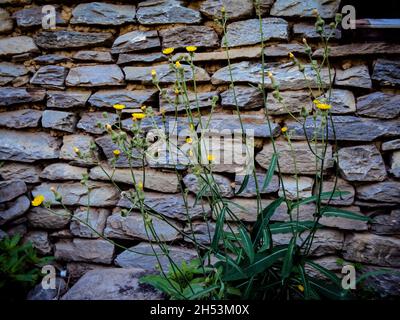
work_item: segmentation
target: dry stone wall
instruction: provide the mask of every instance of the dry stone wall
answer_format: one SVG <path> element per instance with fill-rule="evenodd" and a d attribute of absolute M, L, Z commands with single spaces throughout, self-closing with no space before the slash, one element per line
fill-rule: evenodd
<path fill-rule="evenodd" d="M 108 122 L 117 121 L 111 105 L 122 102 L 132 112 L 144 104 L 172 115 L 175 108 L 161 98 L 151 82 L 151 70 L 155 69 L 161 85 L 168 89 L 174 78 L 161 51 L 167 47 L 174 47 L 177 58 L 188 44 L 199 48 L 194 55 L 201 111 L 209 114 L 213 95 L 219 98 L 210 126 L 216 129 L 234 129 L 240 126 L 233 113 L 234 102 L 221 29 L 213 19 L 219 18 L 221 5 L 225 5 L 228 17 L 227 36 L 234 80 L 237 84 L 238 103 L 248 128 L 255 130 L 256 139 L 255 150 L 259 183 L 263 178 L 272 154 L 270 137 L 279 136 L 280 126 L 287 125 L 293 133 L 294 146 L 299 162 L 301 197 L 309 197 L 313 191 L 315 167 L 311 162 L 313 156 L 306 144 L 303 128 L 289 118 L 287 113 L 311 108 L 307 85 L 297 67 L 287 63 L 287 52 L 293 52 L 305 65 L 306 76 L 313 77 L 301 40 L 305 36 L 314 49 L 319 48 L 318 37 L 313 26 L 312 9 L 316 8 L 329 21 L 339 9 L 340 1 L 298 0 L 261 0 L 267 68 L 272 71 L 280 85 L 288 110 L 282 108 L 272 96 L 270 80 L 266 79 L 268 106 L 273 120 L 272 133 L 263 120 L 262 98 L 254 86 L 261 83 L 260 64 L 261 52 L 258 24 L 252 0 L 219 0 L 189 1 L 169 0 L 86 2 L 65 1 L 56 5 L 56 30 L 43 30 L 41 7 L 52 1 L 4 0 L 0 2 L 0 158 L 0 235 L 20 233 L 43 254 L 55 256 L 60 268 L 67 268 L 74 282 L 89 270 L 97 269 L 116 291 L 106 298 L 125 298 L 118 295 L 118 284 L 124 279 L 142 271 L 112 271 L 106 269 L 119 267 L 154 270 L 155 259 L 118 249 L 85 226 L 62 215 L 63 209 L 55 207 L 61 216 L 55 216 L 43 208 L 31 208 L 30 201 L 34 195 L 42 194 L 57 206 L 50 188 L 55 187 L 62 195 L 65 203 L 78 217 L 85 215 L 84 208 L 88 201 L 88 191 L 80 182 L 83 174 L 89 175 L 91 209 L 88 216 L 89 223 L 95 231 L 144 253 L 151 251 L 140 215 L 136 211 L 126 217 L 122 210 L 130 207 L 91 159 L 79 160 L 72 148 L 78 146 L 83 153 L 95 143 L 97 156 L 104 160 L 113 158 L 114 143 L 96 123 L 105 121 L 102 112 L 109 114 Z M 400 43 L 345 43 L 339 30 L 333 35 L 331 72 L 335 75 L 332 103 L 338 148 L 333 148 L 333 131 L 328 128 L 332 147 L 328 149 L 328 158 L 338 152 L 341 163 L 328 162 L 327 175 L 331 175 L 337 165 L 340 173 L 339 185 L 350 194 L 332 204 L 375 218 L 371 224 L 326 217 L 320 221 L 325 227 L 318 232 L 311 251 L 325 267 L 341 272 L 335 261 L 339 258 L 367 265 L 369 271 L 381 267 L 400 271 L 400 59 Z M 184 204 L 178 192 L 179 184 L 175 174 L 162 163 L 149 163 L 146 178 L 146 203 L 167 217 L 175 227 L 185 231 L 188 227 Z M 176 259 L 190 259 L 195 255 L 190 242 L 164 221 L 153 219 L 155 229 L 169 244 Z M 196 221 L 193 227 L 201 242 L 208 242 L 207 229 L 200 219 L 204 209 L 195 204 L 193 195 L 199 190 L 195 175 L 183 170 L 183 182 L 192 194 L 189 198 L 190 216 Z M 231 199 L 242 207 L 231 208 L 244 222 L 253 222 L 256 214 L 255 183 L 254 178 L 241 195 Z M 281 164 L 288 195 L 295 197 L 294 166 L 284 139 L 278 137 L 277 146 L 283 156 Z M 244 178 L 235 174 L 230 166 L 220 166 L 216 178 L 226 197 L 232 198 Z M 383 294 L 399 295 L 398 277 L 391 275 L 370 280 Z M 116 163 L 115 179 L 125 191 L 133 187 L 127 173 L 128 160 L 121 156 Z M 67 298 L 81 298 L 82 288 L 90 288 L 91 297 L 102 298 L 89 275 Z M 264 205 L 282 193 L 276 176 L 262 196 Z M 310 217 L 315 208 L 310 204 L 301 209 L 300 216 Z M 287 220 L 283 205 L 274 217 L 278 221 Z M 273 239 L 278 243 L 288 242 L 287 235 L 276 234 Z M 306 134 L 312 135 L 314 123 L 306 122 Z M 329 83 L 328 70 L 322 69 L 322 82 Z M 123 127 L 130 128 L 129 113 L 124 114 Z M 334 181 L 328 179 L 323 189 L 330 190 Z M 133 296 L 149 298 L 133 288 Z M 186 75 L 190 78 L 190 67 L 182 63 Z M 313 56 L 320 59 L 323 51 L 318 49 Z M 140 168 L 133 172 L 140 178 Z M 318 85 L 311 80 L 311 87 Z"/>

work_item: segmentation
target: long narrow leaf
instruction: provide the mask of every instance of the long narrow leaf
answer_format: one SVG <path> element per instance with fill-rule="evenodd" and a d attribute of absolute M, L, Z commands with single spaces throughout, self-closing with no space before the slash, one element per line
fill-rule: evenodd
<path fill-rule="evenodd" d="M 340 217 L 353 220 L 364 221 L 368 221 L 372 220 L 369 217 L 351 212 L 346 210 L 341 209 L 332 207 L 324 207 L 322 211 L 322 215 L 325 216 L 330 217 L 328 216 Z"/>
<path fill-rule="evenodd" d="M 235 194 L 235 195 L 239 195 L 240 194 L 244 191 L 248 184 L 250 176 L 248 173 L 244 178 L 242 183 L 241 184 L 240 188 Z"/>
<path fill-rule="evenodd" d="M 270 164 L 262 187 L 262 191 L 265 191 L 272 179 L 277 163 L 277 155 L 274 153 L 272 156 Z"/>
<path fill-rule="evenodd" d="M 241 225 L 239 228 L 241 243 L 242 241 L 241 245 L 243 248 L 250 261 L 251 264 L 252 262 L 253 264 L 255 255 L 253 247 L 252 242 L 248 233 L 246 229 Z"/>

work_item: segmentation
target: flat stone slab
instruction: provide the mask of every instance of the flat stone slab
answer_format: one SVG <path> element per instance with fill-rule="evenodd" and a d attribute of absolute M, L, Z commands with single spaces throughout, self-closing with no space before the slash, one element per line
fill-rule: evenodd
<path fill-rule="evenodd" d="M 400 101 L 400 95 L 381 92 L 376 92 L 357 98 L 357 114 L 368 117 L 387 119 L 397 118 L 400 114 L 400 107 L 399 109 Z"/>
<path fill-rule="evenodd" d="M 192 91 L 187 92 L 187 97 L 182 94 L 177 96 L 172 89 L 167 89 L 164 95 L 160 94 L 160 110 L 165 110 L 165 112 L 170 112 L 183 111 L 189 109 L 194 110 L 206 108 L 211 108 L 213 101 L 214 97 L 218 98 L 218 92 L 214 91 L 206 92 L 197 92 L 197 94 Z"/>
<path fill-rule="evenodd" d="M 90 97 L 89 102 L 90 106 L 99 107 L 112 108 L 115 103 L 124 104 L 128 108 L 137 108 L 144 105 L 154 102 L 157 94 L 157 91 L 153 89 L 137 90 L 124 90 L 100 90 L 96 92 Z"/>
<path fill-rule="evenodd" d="M 106 132 L 105 126 L 108 124 L 112 125 L 116 124 L 118 120 L 118 116 L 113 113 L 93 112 L 89 113 L 84 113 L 81 117 L 80 121 L 78 122 L 77 127 L 78 128 L 92 134 L 102 134 Z M 107 115 L 106 117 L 103 115 Z"/>
<path fill-rule="evenodd" d="M 362 185 L 356 187 L 356 195 L 358 199 L 368 201 L 386 203 L 400 203 L 400 182 L 396 181 L 383 181 L 385 182 L 380 182 L 372 184 Z"/>
<path fill-rule="evenodd" d="M 207 0 L 202 2 L 200 8 L 200 12 L 209 18 L 213 20 L 222 18 L 222 13 L 221 8 L 224 7 L 226 11 L 224 11 L 229 21 L 231 21 L 246 18 L 252 15 L 253 11 L 253 0 Z"/>
<path fill-rule="evenodd" d="M 41 48 L 46 49 L 74 49 L 88 47 L 99 46 L 109 44 L 112 40 L 114 36 L 110 33 L 103 32 L 97 33 L 83 32 L 63 30 L 56 31 L 43 31 L 35 36 L 35 41 L 37 45 Z"/>
<path fill-rule="evenodd" d="M 77 122 L 77 118 L 75 114 L 70 112 L 59 111 L 51 110 L 44 110 L 42 118 L 42 126 L 45 128 L 49 128 L 53 129 L 72 133 L 75 132 L 75 127 Z"/>
<path fill-rule="evenodd" d="M 229 89 L 221 93 L 221 105 L 235 108 L 238 107 L 241 109 L 255 109 L 263 107 L 264 103 L 263 102 L 263 96 L 261 91 L 257 88 L 246 86 L 239 85 L 234 87 L 236 89 Z"/>
<path fill-rule="evenodd" d="M 75 166 L 65 163 L 52 163 L 54 164 L 47 165 L 40 174 L 41 178 L 49 180 L 81 180 L 86 173 L 89 171 L 85 168 Z"/>
<path fill-rule="evenodd" d="M 340 86 L 344 86 L 362 88 L 368 89 L 372 88 L 372 83 L 367 65 L 361 64 L 362 65 L 357 65 L 344 70 L 340 69 L 336 69 L 335 85 Z"/>
<path fill-rule="evenodd" d="M 390 60 L 381 58 L 376 61 L 373 72 L 372 79 L 377 82 L 381 86 L 396 87 L 400 87 L 400 63 L 396 60 Z"/>
<path fill-rule="evenodd" d="M 110 52 L 106 51 L 98 51 L 86 50 L 82 50 L 73 55 L 73 59 L 79 61 L 99 62 L 103 62 L 105 63 L 114 61 L 112 57 Z"/>
<path fill-rule="evenodd" d="M 3 164 L 0 168 L 0 174 L 3 180 L 22 180 L 28 183 L 36 183 L 40 181 L 39 176 L 41 171 L 40 167 L 35 165 L 23 163 L 8 162 Z"/>
<path fill-rule="evenodd" d="M 144 50 L 156 48 L 160 47 L 160 40 L 158 36 L 158 32 L 155 30 L 144 31 L 138 30 L 134 30 L 136 31 L 129 32 L 118 37 L 114 42 L 112 48 L 112 52 L 113 54 Z"/>
<path fill-rule="evenodd" d="M 389 54 L 400 54 L 400 45 L 389 43 L 374 42 L 372 43 L 355 43 L 337 46 L 330 46 L 330 57 L 337 57 L 360 56 L 368 55 Z M 318 57 L 323 57 L 323 49 L 321 48 L 314 52 L 313 56 Z"/>
<path fill-rule="evenodd" d="M 33 128 L 37 127 L 42 116 L 42 112 L 37 110 L 29 109 L 24 109 L 22 110 L 3 112 L 0 113 L 0 126 L 14 129 Z"/>
<path fill-rule="evenodd" d="M 0 57 L 17 55 L 31 53 L 38 53 L 39 49 L 32 38 L 27 36 L 18 36 L 5 38 L 0 39 Z"/>
<path fill-rule="evenodd" d="M 47 108 L 59 108 L 63 109 L 74 108 L 79 108 L 84 107 L 89 98 L 91 94 L 90 92 L 72 91 L 47 91 Z"/>
<path fill-rule="evenodd" d="M 339 10 L 340 0 L 325 1 L 315 0 L 277 0 L 272 7 L 270 14 L 274 16 L 302 17 L 313 17 L 312 9 L 317 9 L 322 18 L 333 18 L 338 10 Z"/>
<path fill-rule="evenodd" d="M 0 205 L 0 225 L 3 225 L 24 215 L 25 213 L 29 208 L 31 204 L 30 200 L 29 199 L 26 195 L 22 195 L 17 198 L 8 202 L 2 203 Z M 1 196 L 4 196 L 4 192 Z"/>
<path fill-rule="evenodd" d="M 163 48 L 182 48 L 188 46 L 194 46 L 198 47 L 211 48 L 219 46 L 219 39 L 217 34 L 213 28 L 205 26 L 180 26 L 161 30 L 160 31 L 160 35 L 162 39 L 162 44 Z"/>
<path fill-rule="evenodd" d="M 42 6 L 38 7 L 35 7 L 22 9 L 17 11 L 13 14 L 13 17 L 16 21 L 18 27 L 26 28 L 33 27 L 42 26 L 42 20 L 44 15 L 43 12 L 47 14 L 47 11 L 43 11 L 43 7 Z M 54 6 L 55 10 L 55 22 L 57 26 L 66 24 L 66 22 L 61 15 L 59 6 Z"/>
<path fill-rule="evenodd" d="M 106 223 L 107 218 L 110 214 L 110 210 L 105 209 L 101 208 L 94 208 L 80 207 L 75 210 L 70 226 L 70 230 L 72 235 L 76 237 L 87 238 L 98 238 L 102 236 Z"/>
<path fill-rule="evenodd" d="M 120 68 L 116 65 L 94 65 L 92 66 L 84 66 L 71 68 L 66 79 L 66 85 L 69 86 L 87 87 L 98 86 L 119 86 L 124 84 L 124 75 Z"/>
<path fill-rule="evenodd" d="M 24 65 L 11 63 L 9 62 L 0 62 L 0 85 L 3 86 L 7 85 L 18 84 L 21 80 L 21 82 L 25 82 L 25 77 L 28 73 L 28 71 L 25 67 Z"/>
<path fill-rule="evenodd" d="M 65 227 L 69 224 L 71 218 L 71 214 L 64 209 L 51 208 L 53 209 L 51 211 L 43 207 L 34 207 L 28 212 L 27 217 L 28 221 L 31 226 L 35 228 L 50 229 L 61 229 Z"/>
<path fill-rule="evenodd" d="M 29 103 L 42 101 L 46 97 L 46 92 L 44 89 L 34 88 L 24 88 L 4 87 L 0 87 L 0 106 L 8 106 L 16 104 Z"/>

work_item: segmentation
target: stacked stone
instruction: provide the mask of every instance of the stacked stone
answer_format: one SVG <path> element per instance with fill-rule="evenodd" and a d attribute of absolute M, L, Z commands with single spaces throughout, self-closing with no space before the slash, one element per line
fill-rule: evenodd
<path fill-rule="evenodd" d="M 97 147 L 96 156 L 105 161 L 112 159 L 115 146 L 99 123 L 116 123 L 112 105 L 121 102 L 131 111 L 145 105 L 163 109 L 172 116 L 176 109 L 159 96 L 152 83 L 151 69 L 155 69 L 161 85 L 169 89 L 176 80 L 161 49 L 175 47 L 175 59 L 185 54 L 184 46 L 195 45 L 198 49 L 194 56 L 201 108 L 205 115 L 210 111 L 213 96 L 220 97 L 209 126 L 215 129 L 239 129 L 240 125 L 234 113 L 234 102 L 225 50 L 228 46 L 239 107 L 247 128 L 255 131 L 256 143 L 257 181 L 262 184 L 272 156 L 271 136 L 276 136 L 287 195 L 295 198 L 294 164 L 286 140 L 279 136 L 280 126 L 286 125 L 291 133 L 300 173 L 300 196 L 304 198 L 313 195 L 315 165 L 302 128 L 287 115 L 313 107 L 307 87 L 318 88 L 312 70 L 306 62 L 307 56 L 301 41 L 304 36 L 316 51 L 313 58 L 320 59 L 323 52 L 313 25 L 312 9 L 317 8 L 322 17 L 330 21 L 339 9 L 339 1 L 299 0 L 260 0 L 267 66 L 279 83 L 287 108 L 283 108 L 272 96 L 270 79 L 265 78 L 269 113 L 273 124 L 270 132 L 263 117 L 262 95 L 254 87 L 262 83 L 260 37 L 253 0 L 141 1 L 133 5 L 96 2 L 56 6 L 56 30 L 42 29 L 42 3 L 29 0 L 0 0 L 0 160 L 4 162 L 0 169 L 0 234 L 22 234 L 35 245 L 41 254 L 53 254 L 76 280 L 89 270 L 100 270 L 102 277 L 110 280 L 118 298 L 118 283 L 123 277 L 140 274 L 135 268 L 153 270 L 156 263 L 154 258 L 129 251 L 119 253 L 114 244 L 102 239 L 103 235 L 119 243 L 130 244 L 137 252 L 152 253 L 140 214 L 134 210 L 128 217 L 120 212 L 131 206 L 108 181 L 103 171 L 89 158 L 82 162 L 72 149 L 76 146 L 85 154 L 94 142 Z M 339 258 L 367 265 L 372 270 L 381 267 L 400 270 L 400 94 L 400 44 L 362 43 L 341 44 L 341 31 L 334 33 L 330 55 L 332 70 L 322 69 L 322 82 L 327 85 L 333 76 L 332 109 L 335 132 L 330 128 L 325 190 L 332 190 L 334 183 L 332 176 L 336 168 L 340 171 L 339 189 L 349 191 L 349 195 L 330 203 L 335 206 L 374 217 L 371 224 L 337 218 L 323 218 L 311 251 L 323 265 L 335 271 L 341 271 L 335 261 Z M 175 174 L 166 163 L 149 163 L 146 172 L 146 203 L 168 218 L 171 224 L 159 219 L 152 220 L 161 238 L 168 243 L 177 260 L 190 260 L 195 254 L 190 240 L 176 230 L 188 230 L 188 217 L 179 191 L 180 186 Z M 234 167 L 221 165 L 216 171 L 216 178 L 225 196 L 241 206 L 231 208 L 245 223 L 256 220 L 255 182 L 253 178 L 239 196 L 233 196 L 243 181 L 243 176 L 235 174 Z M 202 208 L 193 200 L 200 187 L 195 175 L 183 169 L 185 187 L 190 190 L 189 205 L 194 231 L 200 242 L 209 242 L 208 231 L 202 219 L 203 213 L 213 216 L 207 204 Z M 114 177 L 124 190 L 132 188 L 127 158 L 120 157 Z M 396 276 L 373 279 L 373 284 L 386 294 L 399 295 L 400 290 L 391 283 L 398 281 Z M 65 205 L 78 217 L 86 219 L 91 228 L 71 219 L 54 199 L 50 187 L 54 187 L 62 194 Z M 29 208 L 29 197 L 41 194 L 56 207 L 57 216 L 42 208 Z M 275 176 L 268 189 L 263 191 L 262 201 L 266 205 L 283 192 Z M 218 18 L 223 4 L 229 17 L 226 39 L 214 19 Z M 296 67 L 288 63 L 287 52 L 293 52 L 305 65 L 306 81 Z M 91 209 L 87 212 L 88 191 L 80 182 L 84 173 L 89 175 Z M 99 298 L 100 293 L 93 288 L 84 292 L 94 292 L 92 296 L 79 297 L 80 288 L 67 294 L 71 298 Z M 311 204 L 301 208 L 300 216 L 308 220 L 316 209 Z M 288 220 L 283 205 L 273 217 L 276 222 Z M 289 235 L 277 234 L 273 239 L 278 243 L 287 243 Z M 311 118 L 306 124 L 306 135 L 312 135 L 314 124 Z M 131 268 L 125 276 L 113 267 Z M 189 66 L 182 62 L 187 78 L 192 76 Z M 339 163 L 333 162 L 335 152 L 339 154 Z M 129 129 L 130 120 L 126 119 L 122 124 Z M 141 172 L 139 167 L 134 173 L 140 180 Z M 333 148 L 336 139 L 339 149 Z M 195 109 L 194 95 L 190 95 Z"/>

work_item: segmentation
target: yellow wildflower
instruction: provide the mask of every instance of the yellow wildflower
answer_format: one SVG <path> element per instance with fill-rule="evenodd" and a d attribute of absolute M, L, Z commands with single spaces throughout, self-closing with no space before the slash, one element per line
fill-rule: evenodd
<path fill-rule="evenodd" d="M 268 77 L 270 78 L 274 77 L 273 76 L 272 72 L 268 71 L 267 74 Z"/>
<path fill-rule="evenodd" d="M 134 120 L 144 119 L 146 116 L 144 113 L 133 113 L 132 116 Z"/>
<path fill-rule="evenodd" d="M 194 131 L 195 129 L 194 125 L 191 123 L 190 122 L 189 129 L 190 127 L 190 131 Z"/>
<path fill-rule="evenodd" d="M 323 110 L 327 110 L 331 109 L 331 105 L 324 103 L 323 103 L 320 101 L 316 99 L 313 102 L 318 109 Z"/>
<path fill-rule="evenodd" d="M 179 88 L 175 88 L 174 92 L 175 92 L 176 95 L 179 95 L 180 91 L 179 92 Z"/>
<path fill-rule="evenodd" d="M 143 190 L 143 183 L 141 182 L 140 181 L 137 185 L 138 190 Z"/>
<path fill-rule="evenodd" d="M 295 57 L 293 53 L 292 52 L 288 52 L 290 53 L 288 54 L 290 59 L 294 59 Z"/>
<path fill-rule="evenodd" d="M 147 107 L 143 105 L 143 107 L 142 105 L 140 109 L 143 111 L 145 111 Z"/>
<path fill-rule="evenodd" d="M 166 55 L 172 54 L 174 52 L 174 48 L 167 48 L 163 50 L 162 53 Z"/>
<path fill-rule="evenodd" d="M 41 205 L 45 199 L 43 195 L 38 195 L 32 200 L 31 204 L 36 207 Z"/>
<path fill-rule="evenodd" d="M 154 78 L 157 74 L 157 73 L 155 69 L 153 69 L 151 70 L 151 74 Z"/>
<path fill-rule="evenodd" d="M 313 15 L 318 16 L 319 14 L 319 13 L 317 9 L 313 9 L 312 12 Z"/>
<path fill-rule="evenodd" d="M 288 129 L 287 127 L 282 127 L 281 130 L 282 133 L 286 133 Z"/>
<path fill-rule="evenodd" d="M 160 114 L 163 115 L 166 113 L 166 109 L 164 108 L 160 108 Z"/>
<path fill-rule="evenodd" d="M 119 110 L 123 110 L 125 107 L 125 105 L 121 104 L 114 104 L 113 107 L 114 109 Z"/>
<path fill-rule="evenodd" d="M 299 285 L 296 287 L 300 290 L 298 291 L 304 292 L 304 287 L 302 285 Z"/>
<path fill-rule="evenodd" d="M 226 10 L 224 6 L 221 7 L 221 12 L 224 13 L 226 12 Z"/>
<path fill-rule="evenodd" d="M 113 151 L 114 156 L 118 157 L 120 154 L 120 150 L 116 149 Z"/>
<path fill-rule="evenodd" d="M 213 161 L 215 160 L 215 157 L 211 154 L 210 153 L 207 157 L 208 161 L 212 162 Z"/>
<path fill-rule="evenodd" d="M 193 155 L 193 151 L 191 150 L 190 151 L 189 149 L 188 154 L 191 158 Z"/>
<path fill-rule="evenodd" d="M 175 64 L 176 68 L 178 68 L 178 69 L 182 67 L 179 61 L 176 61 Z"/>
<path fill-rule="evenodd" d="M 112 126 L 110 124 L 106 124 L 106 126 L 105 126 L 107 131 L 110 132 L 112 130 Z"/>
<path fill-rule="evenodd" d="M 79 154 L 80 153 L 80 149 L 77 147 L 73 147 L 73 151 L 77 154 Z"/>
<path fill-rule="evenodd" d="M 188 137 L 187 139 L 186 137 L 186 143 L 191 144 L 193 142 L 192 138 Z"/>
<path fill-rule="evenodd" d="M 186 49 L 188 52 L 195 52 L 197 49 L 197 47 L 195 46 L 187 46 Z"/>

